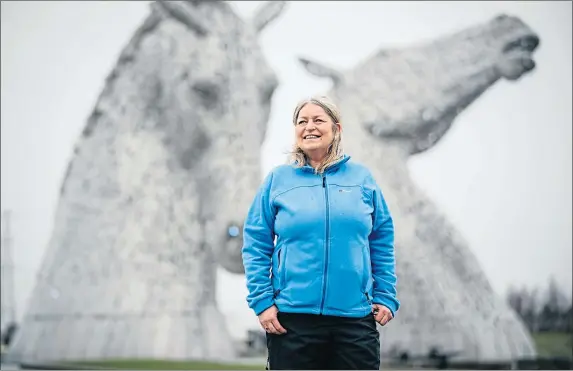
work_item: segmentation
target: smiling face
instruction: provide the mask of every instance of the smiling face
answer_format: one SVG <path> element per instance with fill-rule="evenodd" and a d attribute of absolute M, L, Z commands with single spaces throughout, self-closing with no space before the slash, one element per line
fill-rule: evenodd
<path fill-rule="evenodd" d="M 321 106 L 311 103 L 307 103 L 300 110 L 295 121 L 295 137 L 297 145 L 309 158 L 313 162 L 320 162 L 327 156 L 329 147 L 333 143 L 336 133 L 340 131 L 340 124 L 334 121 L 332 117 Z"/>

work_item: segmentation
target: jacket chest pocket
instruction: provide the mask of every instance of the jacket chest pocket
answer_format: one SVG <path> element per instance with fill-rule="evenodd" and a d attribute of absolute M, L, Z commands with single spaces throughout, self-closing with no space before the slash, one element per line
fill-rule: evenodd
<path fill-rule="evenodd" d="M 372 216 L 373 208 L 369 199 L 364 194 L 362 187 L 358 186 L 346 186 L 333 184 L 329 186 L 329 213 L 331 229 L 340 231 L 344 231 L 344 234 L 363 236 L 367 236 L 370 232 L 372 227 Z"/>

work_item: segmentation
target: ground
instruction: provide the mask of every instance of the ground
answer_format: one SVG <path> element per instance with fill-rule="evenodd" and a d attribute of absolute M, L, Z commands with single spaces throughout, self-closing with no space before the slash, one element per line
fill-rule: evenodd
<path fill-rule="evenodd" d="M 573 358 L 573 334 L 548 332 L 544 332 L 542 333 L 534 333 L 533 335 L 537 348 L 540 357 L 560 357 Z"/>
<path fill-rule="evenodd" d="M 179 361 L 146 360 L 142 359 L 140 360 L 114 360 L 83 362 L 73 362 L 74 365 L 83 366 L 92 366 L 113 369 L 149 370 L 265 370 L 265 364 L 252 364 L 254 365 L 246 364 L 215 363 L 198 361 Z"/>
<path fill-rule="evenodd" d="M 113 360 L 85 362 L 70 362 L 78 366 L 92 366 L 111 369 L 167 370 L 265 370 L 265 364 L 259 360 L 248 363 L 216 363 L 196 361 L 183 361 L 179 362 L 175 361 L 149 360 L 141 359 L 143 360 Z M 573 359 L 573 334 L 545 332 L 547 333 L 533 333 L 540 357 L 564 357 Z M 392 369 L 397 369 L 393 365 Z"/>

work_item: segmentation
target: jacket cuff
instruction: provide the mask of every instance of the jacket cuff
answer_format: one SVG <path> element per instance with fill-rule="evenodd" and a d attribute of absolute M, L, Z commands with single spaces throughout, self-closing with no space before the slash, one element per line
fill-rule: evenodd
<path fill-rule="evenodd" d="M 379 304 L 384 306 L 388 308 L 391 312 L 393 317 L 395 317 L 399 307 L 398 303 L 394 300 L 390 298 L 384 296 L 380 296 L 378 297 L 374 297 L 373 299 L 373 303 Z"/>
<path fill-rule="evenodd" d="M 257 316 L 259 315 L 267 309 L 274 305 L 274 301 L 272 297 L 268 297 L 261 300 L 254 305 L 253 308 L 254 311 Z"/>

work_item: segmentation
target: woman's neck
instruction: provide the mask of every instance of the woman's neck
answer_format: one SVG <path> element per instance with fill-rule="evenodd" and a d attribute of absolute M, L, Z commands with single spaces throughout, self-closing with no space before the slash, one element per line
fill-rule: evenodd
<path fill-rule="evenodd" d="M 326 156 L 326 152 L 321 151 L 320 153 L 307 153 L 306 156 L 310 165 L 315 169 L 322 164 Z"/>
<path fill-rule="evenodd" d="M 320 161 L 310 160 L 309 162 L 311 166 L 315 169 L 319 167 L 321 165 L 322 161 Z"/>

